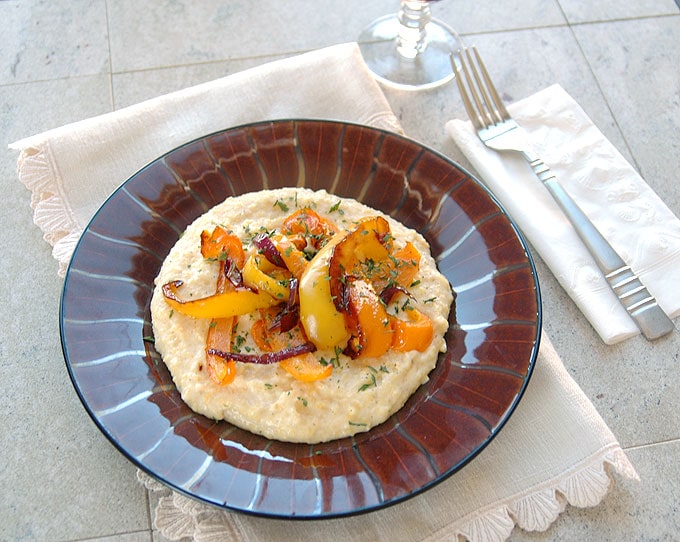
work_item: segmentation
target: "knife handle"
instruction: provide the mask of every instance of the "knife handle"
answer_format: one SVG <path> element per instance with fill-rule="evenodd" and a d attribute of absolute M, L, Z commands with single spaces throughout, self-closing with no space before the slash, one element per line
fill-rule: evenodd
<path fill-rule="evenodd" d="M 577 233 L 592 255 L 615 294 L 648 340 L 652 340 L 662 337 L 675 329 L 673 323 L 638 277 L 602 235 L 560 184 L 547 165 L 536 155 L 524 152 L 524 157 L 528 161 L 537 177 L 541 180 L 572 224 Z"/>

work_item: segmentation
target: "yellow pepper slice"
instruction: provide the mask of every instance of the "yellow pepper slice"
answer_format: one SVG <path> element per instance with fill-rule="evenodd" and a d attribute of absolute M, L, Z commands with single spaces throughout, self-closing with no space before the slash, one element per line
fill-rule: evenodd
<path fill-rule="evenodd" d="M 207 297 L 189 301 L 182 301 L 177 294 L 178 288 L 182 285 L 182 281 L 173 281 L 163 285 L 162 290 L 166 301 L 173 309 L 182 314 L 196 318 L 224 318 L 248 314 L 260 308 L 265 308 L 278 304 L 282 300 L 276 299 L 266 292 L 262 291 L 240 290 L 226 291 Z"/>
<path fill-rule="evenodd" d="M 262 260 L 267 261 L 263 257 L 254 254 L 248 257 L 245 262 L 242 272 L 243 281 L 246 285 L 266 292 L 274 298 L 282 302 L 288 300 L 290 293 L 289 282 L 283 274 L 273 270 L 269 273 L 280 275 L 278 278 L 271 275 L 263 270 L 264 265 Z M 274 267 L 268 261 L 269 267 Z"/>
<path fill-rule="evenodd" d="M 339 233 L 333 236 L 319 251 L 310 262 L 300 278 L 299 287 L 300 320 L 309 339 L 318 349 L 332 349 L 345 346 L 349 337 L 344 315 L 337 310 L 331 296 L 329 274 L 329 263 L 335 246 L 345 237 Z"/>

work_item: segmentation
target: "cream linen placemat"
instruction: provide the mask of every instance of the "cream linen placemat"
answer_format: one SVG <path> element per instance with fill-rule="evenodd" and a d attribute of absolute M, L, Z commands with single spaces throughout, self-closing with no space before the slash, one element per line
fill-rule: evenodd
<path fill-rule="evenodd" d="M 669 316 L 680 316 L 680 221 L 593 123 L 585 112 L 561 86 L 553 85 L 529 97 L 508 106 L 509 112 L 527 131 L 536 151 L 551 169 L 562 185 L 643 282 Z M 567 219 L 523 158 L 518 153 L 493 151 L 482 144 L 469 121 L 453 120 L 446 124 L 446 129 L 478 172 L 483 181 L 501 202 L 606 344 L 612 344 L 638 334 L 639 330 L 609 286 L 594 260 Z"/>
<path fill-rule="evenodd" d="M 422 495 L 370 515 L 315 522 L 271 520 L 230 513 L 198 503 L 167 490 L 155 509 L 154 525 L 168 538 L 193 537 L 200 540 L 390 540 L 451 540 L 457 533 L 474 541 L 507 539 L 515 524 L 527 530 L 545 530 L 569 502 L 577 507 L 597 505 L 610 486 L 609 466 L 625 477 L 638 478 L 616 439 L 581 390 L 569 376 L 547 337 L 543 338 L 535 373 L 516 413 L 494 441 L 464 469 Z M 10 145 L 21 151 L 18 162 L 19 179 L 32 191 L 36 223 L 42 228 L 63 273 L 79 235 L 100 204 L 127 177 L 153 159 L 176 146 L 203 134 L 246 122 L 285 117 L 332 118 L 401 130 L 383 95 L 365 67 L 356 44 L 345 44 L 283 60 L 31 137 Z M 138 472 L 139 478 L 153 490 L 162 490 L 158 484 Z"/>

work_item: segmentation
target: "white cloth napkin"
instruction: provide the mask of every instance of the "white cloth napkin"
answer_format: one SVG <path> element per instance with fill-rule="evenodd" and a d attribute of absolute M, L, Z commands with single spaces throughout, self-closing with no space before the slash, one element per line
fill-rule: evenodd
<path fill-rule="evenodd" d="M 680 221 L 593 123 L 579 105 L 557 84 L 508 106 L 509 113 L 528 131 L 535 150 L 552 170 L 565 189 L 644 283 L 663 309 L 672 317 L 680 315 Z M 639 330 L 611 289 L 588 251 L 562 212 L 519 153 L 492 151 L 479 140 L 470 122 L 456 119 L 448 122 L 445 127 L 487 186 L 497 197 L 606 344 L 612 344 L 638 334 Z"/>
<path fill-rule="evenodd" d="M 623 476 L 637 477 L 616 439 L 585 395 L 569 376 L 547 337 L 543 338 L 535 373 L 517 411 L 489 447 L 464 469 L 430 491 L 398 505 L 363 516 L 316 522 L 273 521 L 230 513 L 195 502 L 167 490 L 154 509 L 155 525 L 166 537 L 248 541 L 313 539 L 336 540 L 453 540 L 457 534 L 474 541 L 506 539 L 516 524 L 528 530 L 545 530 L 569 502 L 577 507 L 597 505 L 610 487 L 607 465 Z M 104 199 L 133 172 L 172 147 L 209 132 L 249 121 L 280 117 L 334 118 L 401 130 L 383 95 L 363 62 L 357 44 L 346 44 L 272 63 L 209 83 L 157 98 L 119 111 L 60 128 L 14 143 L 11 148 L 19 149 L 19 178 L 33 193 L 36 223 L 44 230 L 46 239 L 55 244 L 55 256 L 64 267 L 81 232 Z M 161 487 L 138 473 L 153 490 Z"/>

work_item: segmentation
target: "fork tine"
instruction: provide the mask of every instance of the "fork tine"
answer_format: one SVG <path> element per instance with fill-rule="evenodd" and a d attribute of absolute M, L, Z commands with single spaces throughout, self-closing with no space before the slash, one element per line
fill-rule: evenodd
<path fill-rule="evenodd" d="M 487 128 L 495 123 L 494 118 L 489 114 L 488 103 L 488 99 L 485 95 L 484 90 L 469 53 L 468 49 L 464 48 L 460 54 L 461 65 L 471 94 L 476 105 L 478 114 L 483 128 Z M 467 62 L 464 60 L 467 56 Z"/>
<path fill-rule="evenodd" d="M 489 108 L 498 116 L 499 121 L 509 120 L 510 116 L 491 79 L 475 45 L 472 49 L 475 55 L 476 61 L 479 67 L 486 86 L 493 101 L 494 107 Z"/>
<path fill-rule="evenodd" d="M 467 58 L 472 76 L 467 72 L 468 80 L 469 84 L 473 89 L 475 96 L 475 100 L 479 110 L 486 120 L 487 127 L 491 126 L 502 120 L 486 90 L 486 81 L 482 79 L 478 69 L 472 56 L 469 48 L 465 48 L 464 52 Z M 476 55 L 478 59 L 480 57 Z"/>
<path fill-rule="evenodd" d="M 485 127 L 485 123 L 470 99 L 470 95 L 467 91 L 464 83 L 462 79 L 463 74 L 461 70 L 461 66 L 465 71 L 465 75 L 472 92 L 475 89 L 470 85 L 470 81 L 462 54 L 461 50 L 458 50 L 455 54 L 451 53 L 451 61 L 460 95 L 467 113 L 475 129 L 480 130 Z M 455 62 L 457 58 L 458 63 Z"/>

